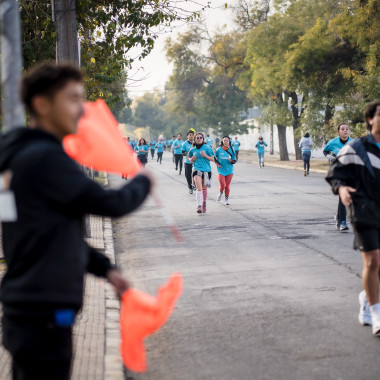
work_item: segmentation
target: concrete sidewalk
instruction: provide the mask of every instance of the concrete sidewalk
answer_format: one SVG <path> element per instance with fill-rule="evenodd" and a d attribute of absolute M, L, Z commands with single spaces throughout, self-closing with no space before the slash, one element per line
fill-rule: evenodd
<path fill-rule="evenodd" d="M 77 317 L 73 335 L 74 359 L 72 373 L 72 380 L 82 380 L 86 379 L 97 380 L 124 380 L 123 368 L 119 351 L 120 342 L 119 323 L 119 301 L 115 295 L 111 285 L 103 279 L 88 275 L 85 282 L 85 292 L 83 309 Z M 91 216 L 90 221 L 90 236 L 88 243 L 104 253 L 114 262 L 115 262 L 111 219 Z M 10 357 L 4 348 L 0 345 L 0 380 L 11 379 L 10 364 Z M 4 275 L 5 267 L 3 264 L 0 268 L 0 278 Z"/>

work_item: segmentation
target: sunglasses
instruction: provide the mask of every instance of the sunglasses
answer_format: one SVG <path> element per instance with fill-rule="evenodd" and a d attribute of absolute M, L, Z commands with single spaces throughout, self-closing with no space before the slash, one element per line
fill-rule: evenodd
<path fill-rule="evenodd" d="M 198 136 L 194 139 L 199 140 L 203 139 L 203 137 L 202 136 Z"/>

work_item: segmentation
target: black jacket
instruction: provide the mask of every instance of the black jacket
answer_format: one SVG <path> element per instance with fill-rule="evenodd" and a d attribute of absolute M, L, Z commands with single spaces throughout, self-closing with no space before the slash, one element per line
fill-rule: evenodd
<path fill-rule="evenodd" d="M 343 147 L 329 169 L 326 179 L 331 186 L 334 193 L 338 194 L 338 188 L 343 185 L 350 186 L 358 190 L 352 194 L 353 203 L 347 208 L 351 223 L 368 228 L 380 228 L 380 150 L 376 144 L 372 135 L 368 135 L 359 139 L 352 140 Z"/>
<path fill-rule="evenodd" d="M 113 217 L 118 217 L 134 210 L 145 200 L 150 188 L 150 181 L 144 176 L 138 176 L 120 190 L 105 190 L 82 173 L 76 163 L 69 158 L 64 151 L 61 143 L 51 135 L 40 130 L 20 128 L 1 137 L 0 144 L 0 172 L 10 168 L 13 174 L 11 188 L 15 195 L 18 218 L 16 222 L 2 222 L 4 254 L 7 266 L 7 271 L 2 281 L 0 292 L 0 296 L 5 312 L 34 312 L 66 307 L 80 309 L 82 302 L 84 273 L 89 272 L 103 277 L 112 266 L 108 258 L 87 245 L 83 238 L 82 223 L 84 215 L 88 213 Z"/>

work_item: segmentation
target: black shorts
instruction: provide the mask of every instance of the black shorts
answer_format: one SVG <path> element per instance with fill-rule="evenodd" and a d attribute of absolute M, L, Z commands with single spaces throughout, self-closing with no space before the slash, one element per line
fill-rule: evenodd
<path fill-rule="evenodd" d="M 145 155 L 141 155 L 140 153 L 137 157 L 142 164 L 146 164 L 147 162 L 147 156 Z"/>
<path fill-rule="evenodd" d="M 372 227 L 357 226 L 353 225 L 354 234 L 355 236 L 354 245 L 354 249 L 358 249 L 365 252 L 371 251 L 375 250 L 380 249 L 380 229 Z"/>
<path fill-rule="evenodd" d="M 204 179 L 204 174 L 207 173 L 208 175 L 209 180 L 211 180 L 212 173 L 211 171 L 209 172 L 202 172 L 202 179 Z M 196 170 L 194 170 L 192 174 L 192 177 L 195 177 L 197 175 L 198 171 Z"/>

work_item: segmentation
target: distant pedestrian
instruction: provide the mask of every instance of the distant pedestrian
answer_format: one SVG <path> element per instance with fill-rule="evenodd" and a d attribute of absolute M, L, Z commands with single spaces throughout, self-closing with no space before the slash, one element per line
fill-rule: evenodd
<path fill-rule="evenodd" d="M 218 147 L 220 143 L 220 141 L 219 137 L 216 137 L 215 140 L 215 146 Z"/>
<path fill-rule="evenodd" d="M 344 147 L 346 143 L 352 140 L 349 136 L 350 134 L 350 129 L 347 123 L 342 123 L 337 127 L 338 133 L 338 137 L 334 138 L 329 141 L 324 148 L 323 153 L 328 159 L 331 164 L 334 161 L 340 150 Z M 334 217 L 336 224 L 336 229 L 340 231 L 345 231 L 349 230 L 346 220 L 346 209 L 342 202 L 342 201 L 339 195 L 337 215 Z"/>
<path fill-rule="evenodd" d="M 238 136 L 235 136 L 235 140 L 232 142 L 232 146 L 236 155 L 237 160 L 238 159 L 240 147 L 241 144 L 237 137 Z"/>
<path fill-rule="evenodd" d="M 193 165 L 190 161 L 188 157 L 188 154 L 190 150 L 193 146 L 194 140 L 194 132 L 193 130 L 189 130 L 187 134 L 187 141 L 185 141 L 182 145 L 182 155 L 186 157 L 184 166 L 185 168 L 185 175 L 187 182 L 190 195 L 191 194 L 193 194 L 194 187 L 192 175 L 192 171 Z"/>
<path fill-rule="evenodd" d="M 265 148 L 267 145 L 262 136 L 261 137 L 260 135 L 259 140 L 256 144 L 257 153 L 258 157 L 258 162 L 259 168 L 264 167 L 264 162 Z"/>
<path fill-rule="evenodd" d="M 173 149 L 175 160 L 175 170 L 178 170 L 179 168 L 179 175 L 181 175 L 183 166 L 183 162 L 182 147 L 183 142 L 182 138 L 182 134 L 179 133 L 177 136 L 176 140 L 174 140 L 173 145 Z"/>
<path fill-rule="evenodd" d="M 313 143 L 312 139 L 310 138 L 310 134 L 307 132 L 301 140 L 300 139 L 299 146 L 302 151 L 302 156 L 304 163 L 304 176 L 305 176 L 309 175 L 310 165 L 311 152 Z"/>
<path fill-rule="evenodd" d="M 380 265 L 380 99 L 368 105 L 365 114 L 368 132 L 367 136 L 356 139 L 344 145 L 330 167 L 326 179 L 330 184 L 334 193 L 339 195 L 342 202 L 347 208 L 355 236 L 355 248 L 361 251 L 363 261 L 362 280 L 364 290 L 359 295 L 360 310 L 359 315 L 359 322 L 363 325 L 372 325 L 372 333 L 380 337 L 380 310 L 379 287 Z"/>
<path fill-rule="evenodd" d="M 214 161 L 214 153 L 212 149 L 205 143 L 203 133 L 199 132 L 195 134 L 193 148 L 189 151 L 188 156 L 192 164 L 193 162 L 193 177 L 196 187 L 197 213 L 206 213 L 207 192 L 207 188 L 211 186 L 211 168 L 210 161 Z"/>
<path fill-rule="evenodd" d="M 206 144 L 210 147 L 212 148 L 212 139 L 208 133 L 207 136 L 205 140 Z"/>
<path fill-rule="evenodd" d="M 157 162 L 161 162 L 159 163 L 162 164 L 162 160 L 164 149 L 164 142 L 163 144 L 162 139 L 159 138 L 158 143 L 155 145 L 155 149 L 157 149 Z"/>
<path fill-rule="evenodd" d="M 144 167 L 145 166 L 147 162 L 148 151 L 149 151 L 148 145 L 145 139 L 144 138 L 140 138 L 137 145 L 136 150 L 138 155 L 137 157 Z"/>
<path fill-rule="evenodd" d="M 234 171 L 234 165 L 236 162 L 236 156 L 234 151 L 231 145 L 231 139 L 227 136 L 223 136 L 221 146 L 216 150 L 215 155 L 215 160 L 217 165 L 219 185 L 220 185 L 220 191 L 217 197 L 217 201 L 220 201 L 224 192 L 225 196 L 225 205 L 229 205 L 230 183 L 231 183 Z"/>
<path fill-rule="evenodd" d="M 151 159 L 153 160 L 155 152 L 156 147 L 156 143 L 154 139 L 152 138 L 149 143 L 149 146 L 151 155 Z"/>
<path fill-rule="evenodd" d="M 173 144 L 176 139 L 176 136 L 172 136 L 172 140 L 171 138 L 169 146 L 172 153 L 172 160 L 174 164 L 175 161 L 174 151 L 173 148 Z"/>
<path fill-rule="evenodd" d="M 119 217 L 138 208 L 146 198 L 153 183 L 151 174 L 145 169 L 131 181 L 118 190 L 106 190 L 87 177 L 64 151 L 62 141 L 66 135 L 76 133 L 78 121 L 83 113 L 83 102 L 85 94 L 82 74 L 76 66 L 67 65 L 43 64 L 29 71 L 23 79 L 21 87 L 21 97 L 30 115 L 30 128 L 19 128 L 3 135 L 0 142 L 0 172 L 13 172 L 12 180 L 2 184 L 3 189 L 9 189 L 15 197 L 15 213 L 17 220 L 2 223 L 4 257 L 7 267 L 1 286 L 3 344 L 12 356 L 12 379 L 69 380 L 73 352 L 72 337 L 73 323 L 83 303 L 84 275 L 88 272 L 108 279 L 120 295 L 130 286 L 121 273 L 106 256 L 88 245 L 83 238 L 83 219 L 86 214 L 94 214 L 112 217 Z"/>

